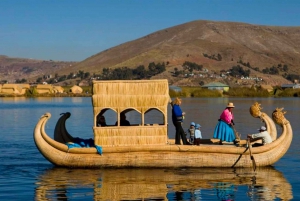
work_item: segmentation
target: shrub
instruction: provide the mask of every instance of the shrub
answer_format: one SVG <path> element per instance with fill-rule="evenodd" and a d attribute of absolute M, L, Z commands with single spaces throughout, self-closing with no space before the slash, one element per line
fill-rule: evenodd
<path fill-rule="evenodd" d="M 27 97 L 34 97 L 38 96 L 38 94 L 35 87 L 31 87 L 31 88 L 26 90 L 25 95 Z"/>
<path fill-rule="evenodd" d="M 199 89 L 194 91 L 193 92 L 191 96 L 194 97 L 222 97 L 222 91 L 216 90 L 203 89 Z"/>
<path fill-rule="evenodd" d="M 283 90 L 276 94 L 277 96 L 282 97 L 300 97 L 300 89 L 286 89 L 284 90 Z"/>
<path fill-rule="evenodd" d="M 225 92 L 223 93 L 229 96 L 246 97 L 269 97 L 270 95 L 270 93 L 266 90 L 260 88 L 258 89 L 254 87 L 249 88 L 247 87 L 238 87 L 234 88 L 229 88 L 231 89 L 227 92 Z"/>
<path fill-rule="evenodd" d="M 205 89 L 198 87 L 182 87 L 182 91 L 180 92 L 175 92 L 174 90 L 170 90 L 169 93 L 170 97 L 221 97 L 223 93 L 217 90 L 213 90 Z"/>

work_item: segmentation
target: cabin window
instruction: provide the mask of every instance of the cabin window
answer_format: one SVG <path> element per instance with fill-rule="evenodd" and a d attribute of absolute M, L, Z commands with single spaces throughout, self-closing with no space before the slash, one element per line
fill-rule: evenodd
<path fill-rule="evenodd" d="M 99 114 L 96 117 L 96 127 L 97 127 L 114 126 L 116 121 L 117 121 L 117 112 L 114 111 L 114 110 L 107 108 L 102 110 L 101 110 Z M 105 124 L 103 124 L 103 117 L 105 121 Z"/>
<path fill-rule="evenodd" d="M 131 127 L 132 126 L 137 126 L 141 125 L 142 121 L 142 118 L 141 113 L 140 113 L 134 109 L 127 109 L 123 111 L 120 114 L 120 120 L 122 115 L 125 115 L 127 121 L 129 121 Z M 116 124 L 117 126 L 117 121 Z"/>
<path fill-rule="evenodd" d="M 164 125 L 164 117 L 163 113 L 159 110 L 155 108 L 152 108 L 148 110 L 145 113 L 144 117 L 144 121 L 145 125 L 154 125 L 152 124 Z"/>

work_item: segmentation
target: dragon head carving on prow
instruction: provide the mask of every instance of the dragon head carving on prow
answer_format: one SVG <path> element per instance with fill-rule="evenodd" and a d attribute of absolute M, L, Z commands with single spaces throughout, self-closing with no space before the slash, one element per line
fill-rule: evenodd
<path fill-rule="evenodd" d="M 280 125 L 283 125 L 288 123 L 288 119 L 287 121 L 286 118 L 285 119 L 284 114 L 287 112 L 282 110 L 285 108 L 277 108 L 273 111 L 272 115 L 272 119 L 273 117 L 274 122 Z"/>
<path fill-rule="evenodd" d="M 262 105 L 257 102 L 255 102 L 250 108 L 250 114 L 255 118 L 257 118 L 261 117 L 261 111 L 262 107 L 259 105 Z"/>

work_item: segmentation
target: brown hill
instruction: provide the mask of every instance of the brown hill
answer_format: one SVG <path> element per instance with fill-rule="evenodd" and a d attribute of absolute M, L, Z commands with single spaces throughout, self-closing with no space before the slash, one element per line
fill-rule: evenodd
<path fill-rule="evenodd" d="M 261 70 L 265 68 L 270 68 L 279 64 L 288 65 L 290 74 L 300 74 L 300 27 L 277 27 L 253 25 L 243 23 L 225 22 L 203 21 L 195 21 L 183 24 L 155 32 L 139 39 L 122 44 L 99 53 L 81 62 L 74 66 L 73 70 L 81 70 L 98 73 L 102 73 L 102 68 L 113 68 L 125 66 L 133 68 L 142 64 L 146 66 L 151 62 L 171 62 L 168 66 L 168 71 L 172 71 L 176 67 L 180 68 L 184 61 L 194 62 L 202 65 L 209 70 L 218 73 L 223 69 L 226 70 L 237 64 L 238 61 L 248 62 L 253 67 L 257 67 Z M 268 83 L 273 85 L 288 82 L 280 76 L 265 75 L 251 69 L 251 76 L 257 76 L 261 77 Z M 212 55 L 220 54 L 222 57 L 222 61 L 213 60 L 203 56 L 203 54 Z M 171 80 L 171 75 L 165 74 L 166 77 Z M 174 78 L 173 82 L 178 82 Z"/>
<path fill-rule="evenodd" d="M 26 79 L 28 82 L 35 81 L 37 77 L 53 75 L 54 77 L 55 73 L 59 73 L 62 69 L 72 67 L 76 62 L 53 61 L 40 60 L 20 58 L 12 58 L 2 55 L 0 55 L 0 82 L 7 81 L 11 83 L 15 82 L 15 80 L 20 79 Z"/>
<path fill-rule="evenodd" d="M 147 67 L 150 62 L 168 62 L 167 71 L 157 77 L 164 77 L 169 79 L 171 83 L 182 85 L 193 85 L 199 82 L 199 78 L 177 78 L 173 77 L 171 72 L 176 68 L 181 69 L 181 65 L 186 61 L 194 62 L 203 66 L 210 71 L 220 75 L 220 70 L 227 70 L 236 65 L 241 61 L 249 64 L 251 68 L 244 66 L 241 67 L 252 70 L 250 76 L 254 76 L 262 77 L 265 83 L 275 85 L 289 82 L 280 75 L 267 75 L 260 72 L 265 68 L 270 68 L 279 64 L 288 65 L 288 74 L 300 74 L 300 27 L 277 27 L 254 25 L 242 23 L 206 21 L 193 21 L 191 22 L 168 28 L 155 32 L 141 38 L 131 41 L 125 43 L 101 52 L 88 58 L 83 61 L 71 66 L 67 66 L 51 70 L 61 75 L 67 75 L 71 72 L 77 72 L 81 70 L 85 72 L 96 73 L 102 73 L 102 68 L 110 68 L 125 67 L 134 68 L 141 64 Z M 204 54 L 209 56 L 221 54 L 222 60 L 218 61 L 204 56 Z M 261 71 L 259 72 L 252 69 L 256 67 Z"/>

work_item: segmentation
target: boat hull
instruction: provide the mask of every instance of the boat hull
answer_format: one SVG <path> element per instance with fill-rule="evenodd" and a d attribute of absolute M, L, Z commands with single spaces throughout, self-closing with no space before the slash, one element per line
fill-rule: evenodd
<path fill-rule="evenodd" d="M 163 145 L 153 145 L 149 146 L 145 145 L 129 146 L 108 146 L 102 147 L 103 151 L 101 155 L 97 152 L 96 148 L 76 148 L 68 149 L 67 145 L 61 141 L 57 141 L 49 137 L 45 131 L 45 125 L 52 114 L 46 113 L 41 117 L 36 126 L 34 132 L 34 139 L 37 147 L 43 156 L 52 163 L 57 166 L 82 168 L 85 167 L 93 168 L 100 167 L 147 167 L 164 168 L 193 167 L 252 167 L 253 164 L 248 147 L 244 146 L 226 145 L 218 145 L 213 143 L 203 144 L 199 146 L 175 145 L 171 141 Z M 256 166 L 268 166 L 273 164 L 279 160 L 285 153 L 289 147 L 292 139 L 292 130 L 290 124 L 285 122 L 282 126 L 282 133 L 279 138 L 270 144 L 260 147 L 252 148 L 252 152 Z M 58 120 L 59 126 L 55 130 L 55 136 L 62 135 L 66 135 L 68 140 L 72 138 L 65 129 L 65 122 L 71 115 L 65 114 Z M 268 116 L 264 114 L 266 123 L 271 127 L 275 127 L 273 122 Z"/>

